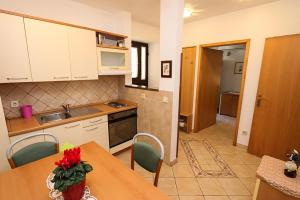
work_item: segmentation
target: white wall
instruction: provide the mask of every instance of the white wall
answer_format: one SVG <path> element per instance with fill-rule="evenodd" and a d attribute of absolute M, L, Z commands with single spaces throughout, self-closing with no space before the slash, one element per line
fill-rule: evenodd
<path fill-rule="evenodd" d="M 161 0 L 160 3 L 160 60 L 172 60 L 172 78 L 160 78 L 159 90 L 169 91 L 173 92 L 172 103 L 172 123 L 171 137 L 170 162 L 175 161 L 176 157 L 178 129 L 179 96 L 180 74 L 181 57 L 180 55 L 182 51 L 181 45 L 183 20 L 184 0 L 179 0 L 175 1 L 171 0 Z"/>
<path fill-rule="evenodd" d="M 149 45 L 149 50 L 148 65 L 149 63 L 148 70 L 148 87 L 157 89 L 159 88 L 160 68 L 160 59 L 159 54 L 160 56 L 159 41 L 159 35 L 160 37 L 159 27 L 156 27 L 137 22 L 132 22 L 132 29 L 131 31 L 132 35 L 131 39 L 136 41 L 148 43 Z"/>
<path fill-rule="evenodd" d="M 244 58 L 244 54 L 245 50 L 241 49 L 233 49 L 229 50 L 223 50 L 223 62 L 221 76 L 221 85 L 220 83 L 221 89 L 221 93 L 224 92 L 230 91 L 235 92 L 239 92 L 240 90 L 240 86 L 242 75 L 243 74 L 234 74 L 235 63 L 238 62 L 243 62 Z M 228 56 L 227 52 L 230 52 L 230 55 Z"/>
<path fill-rule="evenodd" d="M 265 38 L 268 37 L 293 34 L 300 33 L 300 19 L 299 15 L 300 5 L 300 0 L 282 0 L 271 3 L 215 17 L 190 23 L 184 25 L 183 42 L 183 46 L 187 46 L 243 39 L 251 39 L 249 57 L 247 71 L 247 75 L 245 83 L 243 102 L 242 106 L 238 139 L 238 144 L 248 145 L 255 103 L 256 94 L 258 85 L 260 69 L 262 58 Z M 246 135 L 240 134 L 245 130 L 249 133 Z"/>

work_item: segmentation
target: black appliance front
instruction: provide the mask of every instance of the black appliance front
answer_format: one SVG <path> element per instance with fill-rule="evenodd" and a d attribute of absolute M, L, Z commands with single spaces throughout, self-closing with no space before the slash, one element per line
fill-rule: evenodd
<path fill-rule="evenodd" d="M 131 109 L 133 110 L 129 110 L 116 113 L 108 115 L 108 119 L 109 137 L 109 142 L 110 148 L 114 147 L 130 140 L 137 134 L 137 110 L 135 109 Z"/>

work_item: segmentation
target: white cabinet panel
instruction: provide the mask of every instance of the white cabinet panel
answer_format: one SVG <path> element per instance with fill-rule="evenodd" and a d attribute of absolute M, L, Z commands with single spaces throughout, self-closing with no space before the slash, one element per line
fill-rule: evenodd
<path fill-rule="evenodd" d="M 101 146 L 106 150 L 109 151 L 109 142 L 108 127 L 108 123 L 106 122 L 102 122 L 104 123 L 100 123 L 88 126 L 84 128 L 83 127 L 82 138 L 81 136 L 83 143 L 85 143 L 93 141 L 100 145 Z"/>
<path fill-rule="evenodd" d="M 41 142 L 45 141 L 45 137 L 43 136 L 39 136 L 32 138 L 22 141 L 14 146 L 13 151 L 14 153 L 22 148 L 34 143 Z M 43 130 L 38 130 L 40 131 L 36 131 L 28 133 L 15 136 L 9 137 L 10 143 L 12 143 L 25 137 L 27 137 L 31 135 L 39 133 L 43 133 Z M 51 139 L 47 140 L 48 141 L 53 141 L 52 137 Z"/>
<path fill-rule="evenodd" d="M 128 74 L 132 72 L 130 72 L 129 63 L 128 50 L 119 49 L 115 49 L 99 47 L 97 49 L 98 67 L 98 71 L 100 75 L 111 75 L 124 74 Z"/>
<path fill-rule="evenodd" d="M 0 31 L 1 35 L 0 40 L 0 83 L 19 82 L 27 82 L 32 81 L 28 55 L 24 25 L 23 18 L 18 16 L 8 15 L 9 14 L 0 13 Z"/>
<path fill-rule="evenodd" d="M 95 31 L 88 30 L 71 27 L 68 27 L 69 44 L 70 56 L 71 68 L 72 80 L 83 80 L 98 79 L 97 61 L 96 40 L 96 36 Z"/>
<path fill-rule="evenodd" d="M 33 81 L 63 81 L 71 79 L 70 62 L 69 56 L 68 35 L 67 27 L 62 25 L 51 23 L 30 19 L 24 18 L 28 47 L 29 55 L 31 66 L 32 75 Z"/>
<path fill-rule="evenodd" d="M 83 143 L 81 138 L 82 128 L 81 121 L 77 121 L 79 122 L 75 122 L 62 125 L 53 127 L 46 129 L 44 129 L 44 132 L 47 133 L 51 134 L 57 137 L 59 141 L 60 147 L 62 147 L 64 143 L 69 143 L 74 145 L 77 146 Z"/>

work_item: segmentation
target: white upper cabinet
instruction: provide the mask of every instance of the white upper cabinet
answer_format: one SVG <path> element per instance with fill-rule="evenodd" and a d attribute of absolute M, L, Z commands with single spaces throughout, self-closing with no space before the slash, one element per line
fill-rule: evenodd
<path fill-rule="evenodd" d="M 33 81 L 60 81 L 71 80 L 70 58 L 69 51 L 68 36 L 68 32 L 67 27 L 62 25 L 31 19 L 24 18 L 28 47 L 31 68 Z"/>
<path fill-rule="evenodd" d="M 25 32 L 24 28 L 23 19 L 22 17 L 16 16 L 0 13 L 0 36 L 1 34 L 0 41 L 0 83 L 17 82 L 28 82 L 32 81 L 27 49 Z"/>
<path fill-rule="evenodd" d="M 72 27 L 68 27 L 69 45 L 70 54 L 71 70 L 72 80 L 83 80 L 98 79 L 97 61 L 96 40 L 96 35 L 95 31 L 94 31 Z"/>

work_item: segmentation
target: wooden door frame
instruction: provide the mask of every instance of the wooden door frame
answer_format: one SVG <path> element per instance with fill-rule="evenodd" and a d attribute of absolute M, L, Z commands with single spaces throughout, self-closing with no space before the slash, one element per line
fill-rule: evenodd
<path fill-rule="evenodd" d="M 245 45 L 244 64 L 242 73 L 242 77 L 240 85 L 240 95 L 238 105 L 236 121 L 233 140 L 233 145 L 237 145 L 238 128 L 239 128 L 241 110 L 244 92 L 245 81 L 247 68 L 248 60 L 250 45 L 250 39 L 246 39 L 242 40 L 238 40 L 222 42 L 207 44 L 199 45 L 199 54 L 198 61 L 197 74 L 196 93 L 195 112 L 194 127 L 194 131 L 192 132 L 198 132 L 199 130 L 199 108 L 200 92 L 199 92 L 201 81 L 202 83 L 202 76 L 200 76 L 201 64 L 203 56 L 203 49 L 206 48 L 222 46 L 237 45 Z"/>

